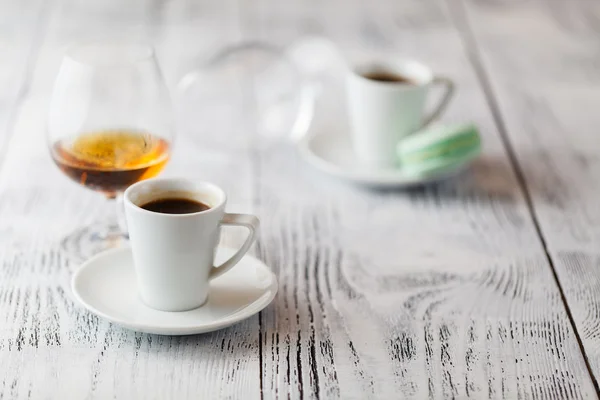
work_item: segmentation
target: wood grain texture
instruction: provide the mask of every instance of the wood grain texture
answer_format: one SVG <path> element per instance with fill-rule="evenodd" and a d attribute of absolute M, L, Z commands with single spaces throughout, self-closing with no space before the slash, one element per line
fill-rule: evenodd
<path fill-rule="evenodd" d="M 595 391 L 528 208 L 469 58 L 469 49 L 448 5 L 442 1 L 322 2 L 178 2 L 54 0 L 46 4 L 43 40 L 16 119 L 0 180 L 0 398 L 243 398 L 357 398 L 593 398 Z M 169 85 L 203 57 L 226 44 L 243 39 L 265 39 L 285 46 L 306 34 L 323 34 L 357 54 L 362 49 L 415 55 L 458 81 L 460 89 L 445 121 L 475 120 L 485 138 L 485 155 L 468 173 L 443 184 L 404 192 L 367 190 L 331 181 L 306 167 L 289 144 L 277 143 L 252 151 L 217 145 L 206 137 L 214 127 L 184 119 L 173 160 L 164 174 L 212 180 L 229 192 L 229 210 L 259 214 L 263 228 L 256 251 L 279 275 L 280 291 L 273 304 L 259 315 L 221 332 L 191 337 L 163 337 L 130 332 L 96 318 L 74 303 L 68 283 L 75 266 L 59 252 L 58 241 L 73 229 L 103 217 L 112 208 L 102 198 L 69 182 L 51 165 L 44 139 L 45 110 L 63 46 L 76 38 L 92 37 L 107 31 L 148 38 L 155 42 Z M 327 77 L 330 90 L 320 99 L 315 129 L 339 129 L 340 87 L 337 75 Z M 499 26 L 527 24 L 514 15 Z M 231 233 L 225 240 L 235 244 L 238 238 Z"/>
<path fill-rule="evenodd" d="M 256 205 L 264 224 L 259 254 L 279 272 L 281 288 L 274 305 L 261 314 L 261 333 L 264 368 L 263 389 L 266 398 L 594 398 L 595 392 L 545 254 L 465 49 L 465 44 L 444 2 L 387 2 L 349 8 L 343 2 L 312 3 L 263 1 L 247 10 L 246 30 L 258 37 L 288 43 L 307 33 L 325 34 L 347 49 L 367 48 L 372 51 L 413 55 L 431 64 L 439 73 L 456 78 L 460 89 L 445 121 L 476 121 L 484 135 L 485 155 L 471 171 L 446 184 L 407 192 L 376 192 L 338 184 L 308 169 L 287 146 L 258 155 L 259 186 Z M 340 129 L 341 89 L 330 86 L 317 108 L 316 130 Z"/>
<path fill-rule="evenodd" d="M 165 74 L 171 81 L 181 72 L 176 69 L 212 50 L 205 45 L 222 46 L 227 42 L 237 40 L 236 19 L 230 14 L 236 3 L 224 2 L 217 6 L 210 2 L 184 3 L 104 1 L 100 3 L 73 0 L 54 2 L 47 12 L 47 28 L 29 85 L 31 89 L 19 109 L 9 150 L 0 175 L 0 361 L 0 399 L 69 399 L 97 398 L 146 399 L 204 399 L 238 398 L 255 399 L 260 397 L 260 381 L 258 317 L 254 317 L 232 328 L 201 336 L 165 337 L 141 334 L 125 330 L 96 318 L 75 303 L 70 291 L 70 276 L 76 266 L 60 253 L 58 244 L 61 238 L 78 227 L 103 218 L 114 207 L 101 196 L 85 190 L 70 182 L 53 166 L 46 147 L 44 125 L 49 95 L 64 46 L 74 40 L 97 36 L 108 31 L 149 37 L 157 43 L 159 56 L 181 60 L 182 65 L 163 62 Z M 207 151 L 191 136 L 181 134 L 176 145 L 176 158 L 167 168 L 166 174 L 215 181 L 228 192 L 231 210 L 250 212 L 252 190 L 248 156 Z M 227 239 L 232 245 L 236 238 L 230 234 Z"/>
<path fill-rule="evenodd" d="M 479 1 L 465 1 L 465 5 L 470 26 L 474 34 L 502 118 L 524 177 L 543 236 L 597 382 L 600 372 L 600 344 L 598 332 L 598 295 L 600 243 L 598 195 L 600 191 L 600 141 L 597 128 L 600 121 L 597 107 L 600 102 L 600 39 L 599 32 L 600 6 L 597 2 L 579 1 L 568 4 L 557 1 L 535 1 L 500 4 L 496 7 Z"/>

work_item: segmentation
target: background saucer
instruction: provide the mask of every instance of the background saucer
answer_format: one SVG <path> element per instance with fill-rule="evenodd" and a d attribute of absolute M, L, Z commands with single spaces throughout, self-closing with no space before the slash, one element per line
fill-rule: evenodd
<path fill-rule="evenodd" d="M 399 188 L 425 184 L 442 180 L 460 173 L 472 160 L 456 165 L 451 169 L 447 169 L 429 174 L 411 174 L 399 168 L 395 169 L 380 169 L 366 168 L 357 162 L 350 140 L 350 132 L 333 129 L 307 136 L 298 142 L 298 148 L 304 160 L 317 169 L 331 176 L 361 185 L 386 188 Z"/>

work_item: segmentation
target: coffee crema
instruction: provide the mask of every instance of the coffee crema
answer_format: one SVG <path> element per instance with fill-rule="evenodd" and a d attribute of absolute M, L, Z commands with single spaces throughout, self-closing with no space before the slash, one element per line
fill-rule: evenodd
<path fill-rule="evenodd" d="M 361 75 L 367 79 L 381 82 L 392 83 L 397 83 L 411 85 L 415 85 L 417 84 L 408 78 L 393 72 L 381 70 L 379 71 L 375 71 L 363 74 Z"/>
<path fill-rule="evenodd" d="M 160 198 L 162 199 L 153 200 L 140 206 L 142 208 L 149 211 L 168 214 L 184 214 L 195 213 L 208 210 L 211 207 L 199 201 L 186 198 Z"/>

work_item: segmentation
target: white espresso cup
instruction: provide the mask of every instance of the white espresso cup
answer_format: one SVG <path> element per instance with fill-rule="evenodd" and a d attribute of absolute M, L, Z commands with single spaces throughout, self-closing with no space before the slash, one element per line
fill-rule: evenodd
<path fill-rule="evenodd" d="M 242 258 L 254 241 L 259 227 L 259 220 L 254 215 L 225 213 L 226 197 L 224 191 L 214 184 L 183 179 L 164 179 L 160 178 L 141 181 L 129 187 L 124 194 L 125 210 L 137 280 L 138 293 L 144 303 L 152 308 L 165 311 L 184 311 L 199 307 L 207 301 L 209 287 L 209 281 L 221 275 L 235 266 Z M 244 243 L 234 256 L 219 266 L 214 266 L 214 258 L 220 237 L 220 230 L 223 225 L 242 226 L 248 228 L 249 234 Z M 182 214 L 170 214 L 145 210 L 142 206 L 157 200 L 170 198 L 187 199 L 200 202 L 210 207 L 204 211 Z"/>
<path fill-rule="evenodd" d="M 435 76 L 429 67 L 415 61 L 387 61 L 383 62 L 362 64 L 350 70 L 347 79 L 347 89 L 348 109 L 353 145 L 358 161 L 365 166 L 380 168 L 392 168 L 397 166 L 396 146 L 402 138 L 415 132 L 440 116 L 448 104 L 454 90 L 453 82 L 447 78 Z M 425 107 L 428 90 L 435 85 L 442 85 L 445 89 L 439 103 L 429 114 L 425 115 Z M 398 77 L 402 78 L 406 81 L 392 79 Z M 378 77 L 391 79 L 375 79 Z"/>

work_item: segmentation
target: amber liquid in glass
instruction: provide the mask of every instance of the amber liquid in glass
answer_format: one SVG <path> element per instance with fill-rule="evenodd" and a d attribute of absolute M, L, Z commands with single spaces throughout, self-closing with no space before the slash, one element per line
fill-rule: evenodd
<path fill-rule="evenodd" d="M 105 193 L 108 197 L 113 197 L 119 192 L 123 191 L 133 183 L 156 176 L 163 169 L 169 158 L 169 142 L 159 137 L 148 133 L 129 130 L 108 130 L 83 134 L 73 139 L 59 141 L 53 144 L 51 151 L 53 160 L 65 174 L 73 180 L 88 188 Z"/>

